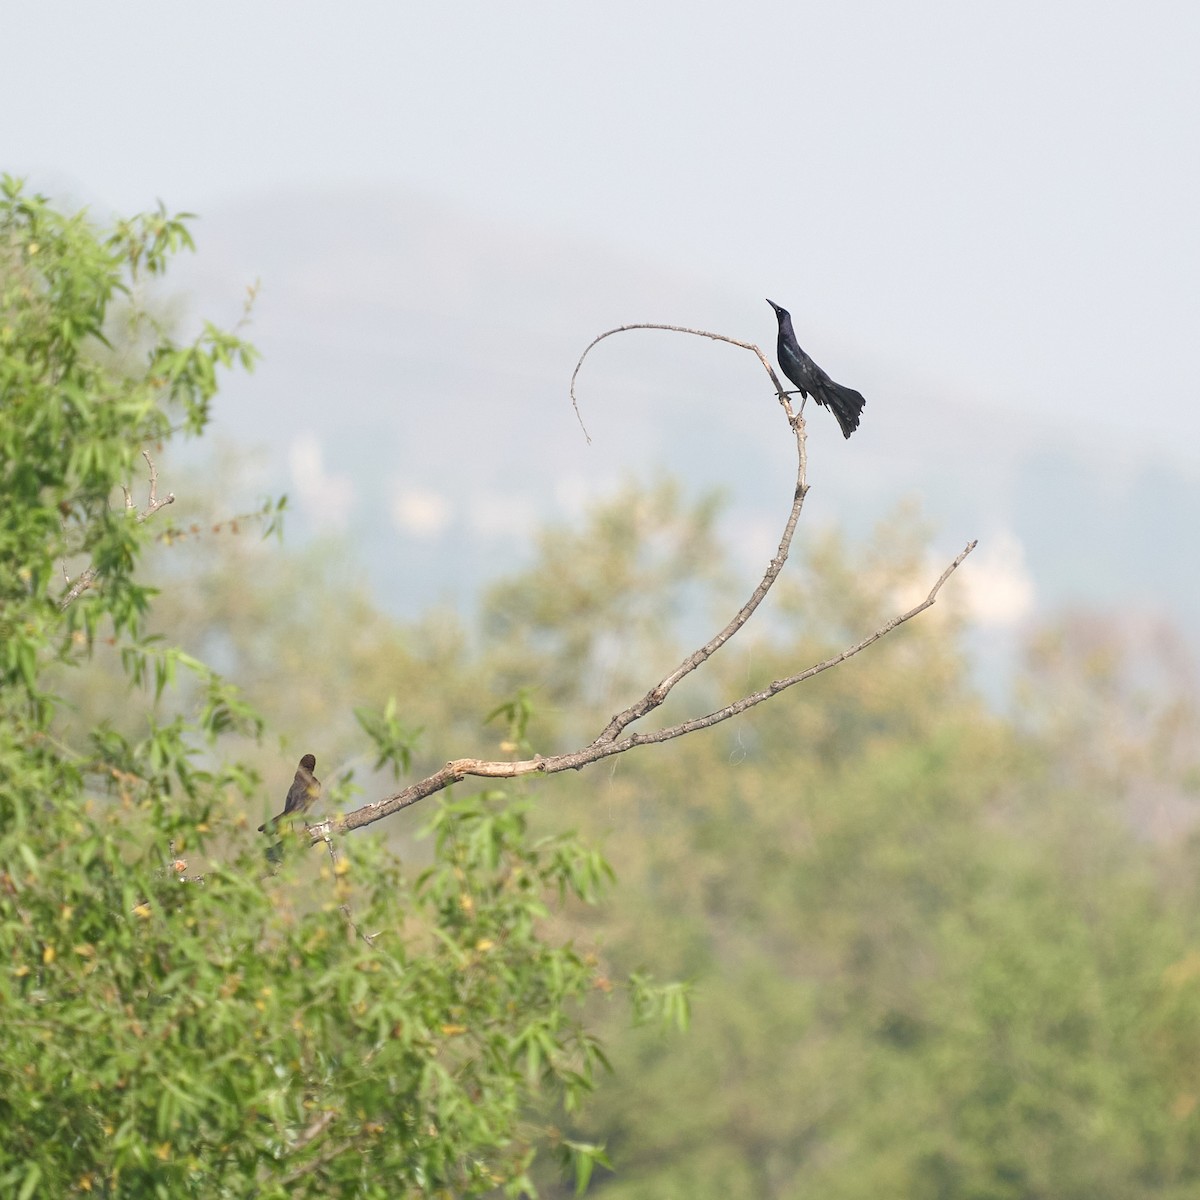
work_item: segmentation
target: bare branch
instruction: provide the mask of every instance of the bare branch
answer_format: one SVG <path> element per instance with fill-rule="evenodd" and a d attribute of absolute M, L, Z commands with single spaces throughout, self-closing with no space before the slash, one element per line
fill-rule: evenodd
<path fill-rule="evenodd" d="M 317 1154 L 281 1177 L 276 1181 L 284 1187 L 316 1172 L 339 1156 L 354 1148 L 355 1144 L 351 1139 L 329 1144 Z M 330 1113 L 319 1116 L 301 1133 L 297 1141 L 290 1149 L 293 1153 L 309 1144 L 327 1130 L 335 1118 L 336 1114 Z"/>
<path fill-rule="evenodd" d="M 576 379 L 586 357 L 599 342 L 618 333 L 639 329 L 679 332 L 723 342 L 751 351 L 757 356 L 771 379 L 777 396 L 785 410 L 790 422 L 794 421 L 794 414 L 786 397 L 794 393 L 785 391 L 771 364 L 757 345 L 712 332 L 680 326 L 654 323 L 635 323 L 611 329 L 597 336 L 584 350 L 572 374 L 569 390 L 573 407 L 589 445 L 591 440 L 582 419 L 575 390 Z"/>
<path fill-rule="evenodd" d="M 654 732 L 622 735 L 628 726 L 661 705 L 675 685 L 707 660 L 745 625 L 778 577 L 787 558 L 808 486 L 805 424 L 801 413 L 794 413 L 776 375 L 758 347 L 717 334 L 675 326 L 640 324 L 610 330 L 593 340 L 579 360 L 571 381 L 571 399 L 579 416 L 574 387 L 581 366 L 591 348 L 605 338 L 630 329 L 660 329 L 688 333 L 722 341 L 753 351 L 767 370 L 796 437 L 798 463 L 793 503 L 775 556 L 751 596 L 721 631 L 689 656 L 634 704 L 616 714 L 589 745 L 573 752 L 518 761 L 453 760 L 433 774 L 384 799 L 310 827 L 313 842 L 328 841 L 332 832 L 344 832 L 374 823 L 416 803 L 469 776 L 484 778 L 514 778 L 531 774 L 552 774 L 567 770 L 576 770 L 639 746 L 664 742 L 725 721 L 788 689 L 844 662 L 933 605 L 943 585 L 978 544 L 972 540 L 941 574 L 923 601 L 897 616 L 842 652 L 797 674 L 777 679 L 765 688 L 707 714 Z"/>
<path fill-rule="evenodd" d="M 80 595 L 91 586 L 97 575 L 96 567 L 90 566 L 81 573 L 60 602 L 60 611 L 65 610 Z"/>
<path fill-rule="evenodd" d="M 776 555 L 770 562 L 763 578 L 748 600 L 725 627 L 704 645 L 687 657 L 675 670 L 647 692 L 638 702 L 615 715 L 597 738 L 594 743 L 611 742 L 629 725 L 662 704 L 675 685 L 704 662 L 747 622 L 779 575 L 788 557 L 790 546 L 808 488 L 807 481 L 806 429 L 803 419 L 797 416 L 792 421 L 798 451 L 798 471 L 793 503 Z"/>
<path fill-rule="evenodd" d="M 567 770 L 578 770 L 600 760 L 642 745 L 658 744 L 728 720 L 791 687 L 841 664 L 933 605 L 942 586 L 978 544 L 972 540 L 945 569 L 924 600 L 838 654 L 799 673 L 773 681 L 769 686 L 705 715 L 650 733 L 633 733 L 619 741 L 600 738 L 581 750 L 517 761 L 453 760 L 435 773 L 388 798 L 360 808 L 351 813 L 312 827 L 314 841 L 323 839 L 327 830 L 349 831 L 374 822 L 410 806 L 468 776 L 487 778 L 512 778 L 533 774 L 552 774 Z"/>
<path fill-rule="evenodd" d="M 302 1148 L 311 1142 L 328 1128 L 333 1122 L 337 1115 L 331 1109 L 320 1114 L 298 1137 L 292 1147 L 292 1151 Z"/>
<path fill-rule="evenodd" d="M 160 500 L 157 494 L 158 473 L 155 464 L 148 451 L 143 450 L 142 454 L 148 465 L 149 475 L 148 499 L 146 507 L 137 513 L 136 520 L 138 524 L 144 523 L 160 509 L 175 502 L 175 493 L 168 493 L 166 497 Z M 59 610 L 63 611 L 94 583 L 98 573 L 94 566 L 88 566 L 77 578 L 60 601 Z M 125 508 L 128 514 L 135 510 L 130 487 L 122 486 Z M 63 567 L 64 579 L 68 578 L 64 562 Z"/>
<path fill-rule="evenodd" d="M 798 458 L 797 478 L 792 506 L 776 555 L 770 562 L 762 580 L 749 599 L 726 626 L 709 641 L 686 658 L 675 670 L 647 692 L 638 702 L 614 716 L 597 738 L 596 743 L 613 741 L 622 730 L 663 703 L 675 685 L 704 662 L 742 627 L 760 604 L 784 566 L 808 488 L 807 473 L 806 430 L 802 417 L 792 411 L 788 398 L 793 392 L 784 391 L 770 363 L 756 345 L 706 331 L 666 325 L 629 325 L 600 334 L 583 352 L 572 376 L 570 392 L 578 418 L 579 411 L 574 389 L 577 376 L 586 356 L 598 342 L 617 332 L 645 328 L 682 332 L 725 342 L 751 351 L 757 356 L 769 375 L 795 434 Z"/>
<path fill-rule="evenodd" d="M 166 497 L 160 501 L 157 497 L 157 485 L 158 477 L 156 467 L 148 452 L 143 449 L 142 453 L 149 467 L 149 490 L 147 507 L 140 512 L 137 517 L 138 523 L 142 523 L 161 508 L 174 502 L 176 498 L 174 493 L 168 493 Z"/>
<path fill-rule="evenodd" d="M 334 841 L 327 822 L 318 839 L 325 842 L 330 856 L 335 887 L 337 886 L 338 873 L 338 856 Z M 339 906 L 348 927 L 355 936 L 359 937 L 368 945 L 374 945 L 374 937 L 363 932 L 354 920 L 352 912 L 348 904 L 343 902 Z M 313 828 L 306 825 L 306 830 L 311 833 Z"/>

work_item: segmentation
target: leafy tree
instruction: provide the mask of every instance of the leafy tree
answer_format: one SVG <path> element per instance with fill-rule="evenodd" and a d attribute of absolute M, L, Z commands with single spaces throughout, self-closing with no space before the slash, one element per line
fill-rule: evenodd
<path fill-rule="evenodd" d="M 153 320 L 144 289 L 190 241 L 185 218 L 159 212 L 101 229 L 85 214 L 66 215 L 5 177 L 0 205 L 0 991 L 6 1034 L 0 1054 L 0 1191 L 7 1195 L 276 1196 L 521 1193 L 544 1128 L 533 1121 L 543 1096 L 573 1107 L 603 1059 L 581 1013 L 598 975 L 597 963 L 569 941 L 546 936 L 546 916 L 562 895 L 591 901 L 610 876 L 603 859 L 571 837 L 533 834 L 524 804 L 497 791 L 447 801 L 434 811 L 427 866 L 410 868 L 368 836 L 302 853 L 300 837 L 283 836 L 270 871 L 253 825 L 274 808 L 253 769 L 222 752 L 262 737 L 264 720 L 243 695 L 191 653 L 150 630 L 155 596 L 139 566 L 172 498 L 159 490 L 154 455 L 175 436 L 203 432 L 221 368 L 252 365 L 254 351 L 235 334 L 209 325 L 183 343 Z M 125 676 L 74 714 L 67 711 L 68 677 L 94 671 L 103 650 Z M 361 715 L 386 759 L 408 753 L 409 737 L 389 710 Z M 558 1147 L 584 1182 L 601 1152 L 558 1136 Z M 634 980 L 638 1006 L 654 1009 L 656 993 Z M 280 506 L 265 504 L 260 515 L 269 531 Z"/>

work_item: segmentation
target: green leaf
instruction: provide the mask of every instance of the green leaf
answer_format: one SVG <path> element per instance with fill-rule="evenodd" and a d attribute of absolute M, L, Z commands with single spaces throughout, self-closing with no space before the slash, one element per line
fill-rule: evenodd
<path fill-rule="evenodd" d="M 17 1200 L 30 1200 L 34 1195 L 42 1179 L 42 1170 L 36 1162 L 31 1162 L 26 1166 L 25 1176 L 17 1196 Z"/>

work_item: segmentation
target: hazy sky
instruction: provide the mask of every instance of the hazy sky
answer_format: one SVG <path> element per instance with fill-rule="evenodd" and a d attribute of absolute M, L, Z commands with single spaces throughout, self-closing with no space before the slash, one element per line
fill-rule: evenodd
<path fill-rule="evenodd" d="M 44 190 L 128 212 L 155 202 L 202 212 L 262 190 L 403 185 L 501 219 L 582 236 L 782 302 L 873 360 L 975 401 L 1113 427 L 1189 465 L 1200 465 L 1200 407 L 1193 359 L 1200 321 L 1199 5 L 1179 3 L 737 3 L 470 3 L 443 4 L 121 0 L 112 4 L 8 1 L 0 35 L 0 161 Z"/>

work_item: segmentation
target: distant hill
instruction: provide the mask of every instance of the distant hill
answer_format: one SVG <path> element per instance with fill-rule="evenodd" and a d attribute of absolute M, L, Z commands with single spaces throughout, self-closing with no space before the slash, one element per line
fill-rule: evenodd
<path fill-rule="evenodd" d="M 266 356 L 254 376 L 232 379 L 220 394 L 217 430 L 241 445 L 268 445 L 267 484 L 293 495 L 292 536 L 332 530 L 355 544 L 383 604 L 406 616 L 446 598 L 467 604 L 479 586 L 527 556 L 529 531 L 544 520 L 570 516 L 625 477 L 671 472 L 699 491 L 720 487 L 729 498 L 727 531 L 746 559 L 749 578 L 771 553 L 791 495 L 792 444 L 768 383 L 752 356 L 731 347 L 669 333 L 629 332 L 597 346 L 581 376 L 579 394 L 593 444 L 588 446 L 568 401 L 568 381 L 580 352 L 597 333 L 622 323 L 649 321 L 698 326 L 756 342 L 773 355 L 774 324 L 763 283 L 689 276 L 603 246 L 488 221 L 417 195 L 341 193 L 254 197 L 206 215 L 197 227 L 200 254 L 182 281 L 205 316 L 236 320 L 241 284 L 262 280 L 251 336 Z M 988 390 L 987 374 L 954 380 L 882 360 L 848 328 L 832 329 L 805 297 L 776 296 L 792 308 L 802 343 L 835 376 L 868 396 L 862 429 L 846 443 L 826 412 L 810 412 L 810 492 L 805 528 L 836 522 L 858 533 L 914 496 L 935 527 L 939 552 L 953 553 L 972 536 L 980 537 L 981 614 L 998 630 L 1065 605 L 1129 606 L 1170 617 L 1200 643 L 1200 466 L 1190 447 L 1170 461 L 1101 426 L 1072 428 L 1009 411 Z"/>

